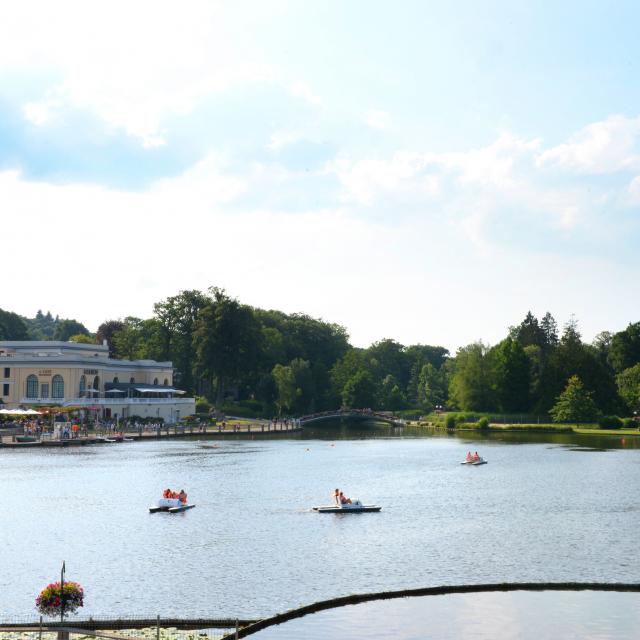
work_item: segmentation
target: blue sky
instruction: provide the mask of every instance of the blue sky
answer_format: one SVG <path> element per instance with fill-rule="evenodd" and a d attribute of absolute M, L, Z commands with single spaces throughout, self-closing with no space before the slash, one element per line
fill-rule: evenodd
<path fill-rule="evenodd" d="M 31 316 L 40 308 L 78 319 L 94 330 L 103 319 L 129 315 L 150 316 L 153 303 L 182 289 L 221 286 L 248 304 L 303 312 L 345 324 L 357 346 L 390 336 L 404 343 L 438 343 L 453 349 L 476 339 L 495 343 L 530 310 L 542 316 L 549 309 L 561 324 L 575 313 L 588 340 L 601 330 L 618 330 L 639 319 L 640 173 L 640 47 L 637 36 L 640 13 L 637 3 L 553 2 L 263 2 L 108 2 L 26 0 L 6 9 L 0 27 L 0 204 L 5 262 L 16 266 L 3 289 L 2 307 Z"/>

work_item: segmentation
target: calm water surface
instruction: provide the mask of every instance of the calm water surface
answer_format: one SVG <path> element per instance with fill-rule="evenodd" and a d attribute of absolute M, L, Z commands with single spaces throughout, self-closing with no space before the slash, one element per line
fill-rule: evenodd
<path fill-rule="evenodd" d="M 206 448 L 217 441 L 174 440 L 33 451 L 0 450 L 0 485 L 7 497 L 0 532 L 0 618 L 35 616 L 34 599 L 41 586 L 58 576 L 62 560 L 66 560 L 68 578 L 82 582 L 87 592 L 83 615 L 153 615 L 261 617 L 314 601 L 352 593 L 462 583 L 513 581 L 639 581 L 640 565 L 635 545 L 640 525 L 640 451 L 635 440 L 617 449 L 604 449 L 601 441 L 556 436 L 530 443 L 531 436 L 484 439 L 382 437 L 361 439 L 357 432 L 333 432 L 334 440 L 307 438 L 275 440 L 219 440 L 219 448 Z M 326 515 L 308 511 L 311 506 L 328 502 L 335 486 L 351 496 L 384 506 L 379 514 Z M 179 515 L 148 514 L 148 507 L 166 487 L 185 488 L 197 508 Z M 478 450 L 490 463 L 479 468 L 459 465 L 468 449 Z M 616 438 L 603 444 L 622 445 Z"/>
<path fill-rule="evenodd" d="M 472 637 L 478 640 L 493 640 L 505 638 L 523 640 L 555 639 L 596 640 L 637 640 L 640 623 L 640 610 L 637 593 L 569 592 L 550 592 L 534 593 L 514 592 L 510 593 L 488 593 L 410 598 L 399 600 L 371 602 L 318 613 L 258 632 L 254 637 L 258 640 L 351 640 L 386 640 L 390 638 L 406 640 L 457 640 L 464 637 Z"/>

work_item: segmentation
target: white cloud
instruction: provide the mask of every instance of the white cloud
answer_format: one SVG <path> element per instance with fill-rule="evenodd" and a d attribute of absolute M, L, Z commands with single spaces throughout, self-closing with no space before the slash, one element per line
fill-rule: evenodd
<path fill-rule="evenodd" d="M 541 167 L 557 167 L 586 174 L 607 173 L 640 168 L 640 152 L 638 148 L 638 141 L 640 137 L 640 117 L 628 118 L 621 116 L 611 116 L 605 120 L 590 124 L 564 143 L 547 150 L 539 155 L 537 164 Z"/>
<path fill-rule="evenodd" d="M 28 72 L 49 72 L 56 80 L 53 89 L 61 102 L 58 106 L 89 110 L 111 125 L 122 128 L 148 145 L 157 145 L 163 141 L 159 133 L 163 119 L 169 115 L 189 113 L 199 101 L 211 94 L 241 83 L 272 80 L 275 71 L 238 35 L 237 23 L 239 10 L 223 3 L 204 0 L 191 0 L 188 10 L 169 0 L 140 0 L 134 3 L 118 0 L 102 5 L 75 0 L 61 0 L 55 3 L 32 0 L 24 0 L 3 13 L 0 23 L 0 70 Z M 47 118 L 46 96 L 25 106 L 25 115 L 33 122 L 43 124 Z"/>
<path fill-rule="evenodd" d="M 318 106 L 322 104 L 321 98 L 313 92 L 310 86 L 304 82 L 295 82 L 290 85 L 289 88 L 290 93 L 295 96 L 302 99 L 312 106 Z"/>
<path fill-rule="evenodd" d="M 365 123 L 370 127 L 376 129 L 383 130 L 388 128 L 390 124 L 390 117 L 388 113 L 384 111 L 376 109 L 371 109 L 366 112 L 364 119 Z"/>
<path fill-rule="evenodd" d="M 636 176 L 629 185 L 628 189 L 628 193 L 630 201 L 632 205 L 640 205 L 640 176 Z"/>

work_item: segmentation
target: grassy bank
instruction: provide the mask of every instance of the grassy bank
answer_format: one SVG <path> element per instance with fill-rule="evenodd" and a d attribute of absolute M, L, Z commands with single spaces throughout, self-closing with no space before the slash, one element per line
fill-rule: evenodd
<path fill-rule="evenodd" d="M 640 436 L 640 429 L 601 429 L 598 424 L 584 424 L 579 426 L 575 425 L 551 423 L 511 424 L 499 424 L 491 423 L 488 428 L 484 429 L 476 422 L 465 422 L 456 424 L 454 428 L 447 428 L 444 422 L 431 422 L 422 421 L 410 423 L 414 426 L 436 429 L 446 431 L 470 431 L 503 432 L 562 433 L 576 433 L 588 435 Z"/>

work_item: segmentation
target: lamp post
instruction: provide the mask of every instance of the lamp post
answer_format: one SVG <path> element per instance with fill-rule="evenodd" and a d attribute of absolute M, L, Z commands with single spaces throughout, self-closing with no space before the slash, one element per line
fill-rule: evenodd
<path fill-rule="evenodd" d="M 64 604 L 65 606 L 64 597 L 64 588 L 65 566 L 65 561 L 64 561 L 61 569 L 60 594 L 60 618 L 61 625 L 64 621 Z"/>

